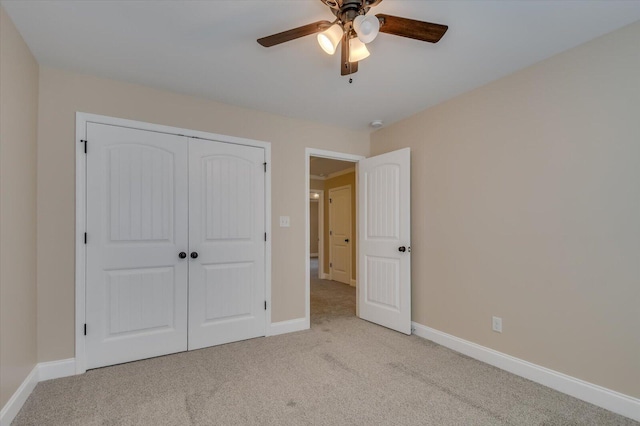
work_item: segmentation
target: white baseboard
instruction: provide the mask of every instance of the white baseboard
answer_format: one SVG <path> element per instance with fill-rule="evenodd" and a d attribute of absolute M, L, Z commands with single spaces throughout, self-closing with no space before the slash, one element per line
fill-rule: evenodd
<path fill-rule="evenodd" d="M 356 281 L 355 279 L 351 279 L 350 281 L 350 285 L 353 287 L 357 286 L 356 285 Z"/>
<path fill-rule="evenodd" d="M 9 426 L 20 410 L 38 383 L 38 365 L 36 365 L 18 388 L 4 406 L 0 412 L 0 426 Z"/>
<path fill-rule="evenodd" d="M 325 273 L 321 272 L 319 272 L 319 278 L 322 279 L 326 280 L 330 280 L 330 274 Z"/>
<path fill-rule="evenodd" d="M 76 374 L 75 370 L 76 366 L 75 358 L 70 358 L 68 359 L 39 363 L 38 366 L 38 374 L 39 382 L 54 379 L 71 376 Z"/>
<path fill-rule="evenodd" d="M 412 322 L 413 334 L 420 337 L 433 341 L 441 345 L 481 361 L 551 388 L 632 419 L 640 421 L 640 399 L 635 398 L 535 364 L 494 350 L 414 322 Z"/>
<path fill-rule="evenodd" d="M 0 412 L 0 426 L 9 426 L 24 404 L 36 386 L 38 382 L 53 379 L 75 375 L 75 358 L 48 362 L 43 362 L 36 365 L 5 405 Z"/>
<path fill-rule="evenodd" d="M 295 319 L 273 323 L 270 325 L 267 336 L 273 336 L 288 333 L 305 330 L 309 328 L 305 318 L 298 318 Z"/>

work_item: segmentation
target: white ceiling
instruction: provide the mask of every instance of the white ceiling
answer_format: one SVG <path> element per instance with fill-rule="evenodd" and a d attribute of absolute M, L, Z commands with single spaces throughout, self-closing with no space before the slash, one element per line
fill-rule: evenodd
<path fill-rule="evenodd" d="M 562 51 L 640 19 L 640 1 L 482 1 L 413 1 L 385 0 L 373 11 L 448 25 L 450 29 L 438 45 L 382 34 L 368 46 L 372 56 L 361 62 L 352 84 L 339 75 L 339 55 L 329 56 L 320 49 L 313 35 L 270 48 L 258 46 L 255 39 L 319 20 L 332 20 L 333 16 L 320 0 L 258 1 L 48 1 L 10 0 L 2 3 L 41 65 L 67 69 L 213 99 L 221 102 L 358 130 L 366 129 L 371 120 L 380 119 L 389 124 Z"/>

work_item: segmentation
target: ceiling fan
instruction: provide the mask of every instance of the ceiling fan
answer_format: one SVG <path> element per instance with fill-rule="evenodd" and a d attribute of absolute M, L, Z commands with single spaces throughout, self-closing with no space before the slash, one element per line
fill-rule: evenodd
<path fill-rule="evenodd" d="M 358 71 L 358 62 L 370 55 L 365 45 L 374 40 L 379 32 L 400 36 L 433 43 L 437 43 L 447 31 L 449 26 L 383 14 L 373 15 L 366 15 L 371 8 L 378 5 L 382 0 L 319 0 L 329 7 L 336 18 L 333 22 L 323 20 L 258 39 L 257 42 L 264 47 L 270 47 L 305 36 L 318 33 L 318 41 L 323 50 L 329 54 L 333 55 L 341 41 L 341 75 L 348 75 Z"/>

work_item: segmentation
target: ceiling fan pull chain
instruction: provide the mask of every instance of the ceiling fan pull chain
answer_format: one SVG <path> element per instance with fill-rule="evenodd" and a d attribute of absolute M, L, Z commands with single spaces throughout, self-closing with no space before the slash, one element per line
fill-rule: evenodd
<path fill-rule="evenodd" d="M 353 79 L 351 76 L 353 73 L 353 68 L 352 63 L 349 59 L 349 54 L 347 54 L 347 63 L 344 65 L 348 66 L 350 78 L 349 77 L 348 83 L 351 84 L 353 83 Z M 349 43 L 350 35 L 350 33 L 354 30 L 350 29 L 345 40 L 346 43 Z"/>

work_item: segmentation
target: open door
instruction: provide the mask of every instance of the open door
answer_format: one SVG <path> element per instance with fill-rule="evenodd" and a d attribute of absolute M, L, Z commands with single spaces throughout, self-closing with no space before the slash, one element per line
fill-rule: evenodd
<path fill-rule="evenodd" d="M 359 186 L 359 314 L 361 318 L 406 334 L 411 334 L 411 269 L 410 224 L 410 149 L 407 148 L 359 161 L 358 172 Z"/>

